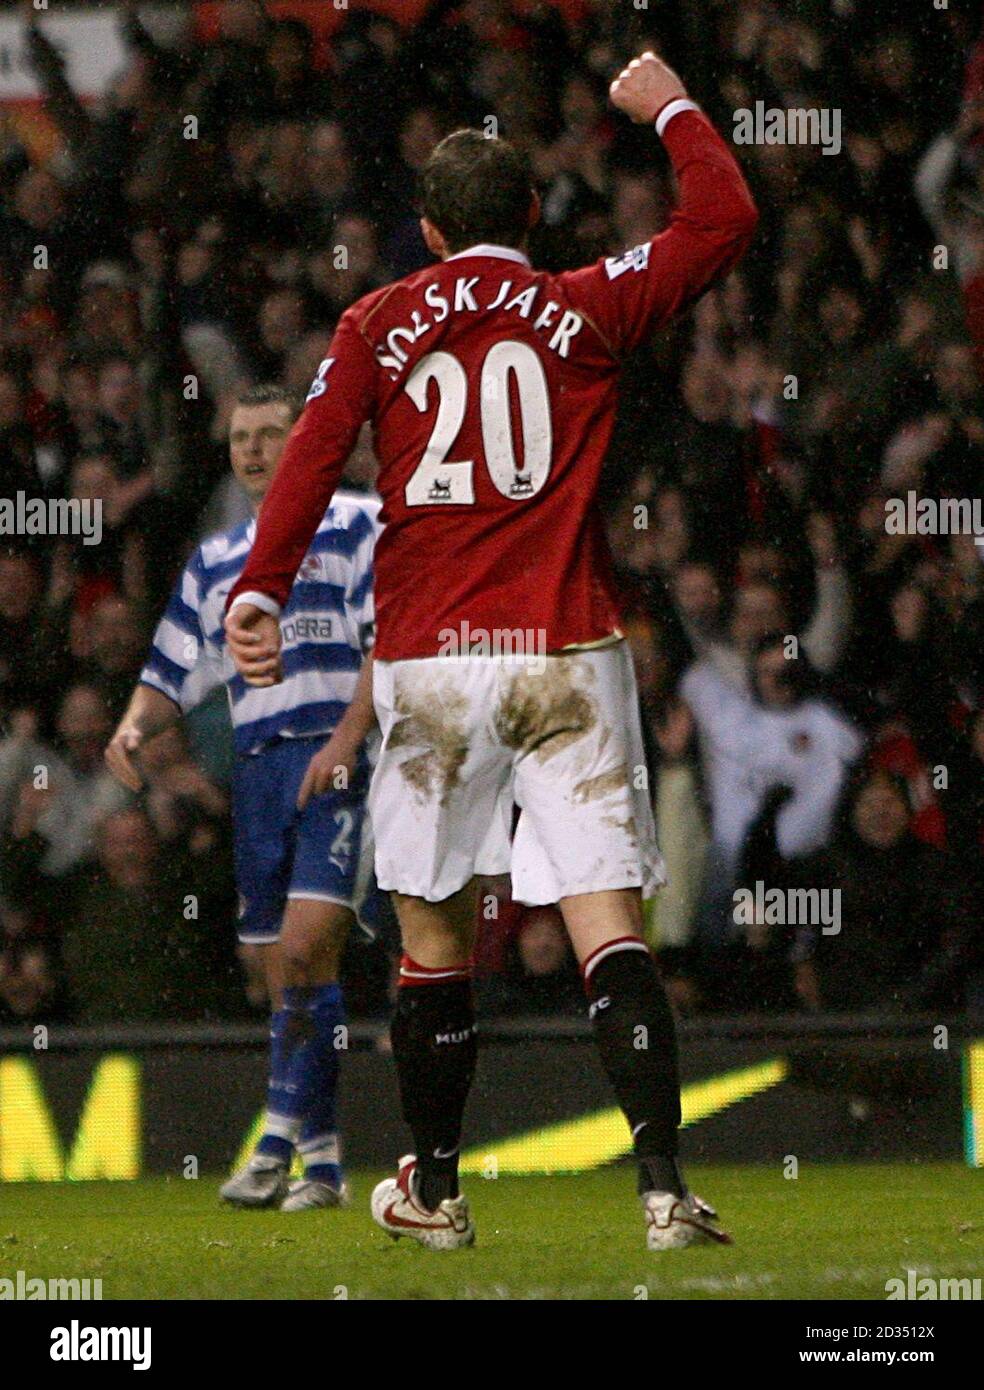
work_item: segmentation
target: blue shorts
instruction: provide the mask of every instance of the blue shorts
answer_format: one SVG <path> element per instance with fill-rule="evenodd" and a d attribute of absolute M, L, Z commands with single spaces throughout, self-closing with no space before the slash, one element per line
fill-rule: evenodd
<path fill-rule="evenodd" d="M 373 872 L 373 846 L 366 807 L 367 769 L 361 766 L 348 790 L 330 790 L 312 799 L 303 811 L 297 809 L 297 797 L 309 761 L 323 744 L 322 738 L 280 739 L 253 755 L 237 757 L 233 774 L 234 863 L 239 900 L 238 939 L 244 943 L 270 943 L 279 938 L 286 901 L 290 898 L 335 902 L 350 908 L 368 933 L 373 936 L 378 921 L 379 897 Z"/>

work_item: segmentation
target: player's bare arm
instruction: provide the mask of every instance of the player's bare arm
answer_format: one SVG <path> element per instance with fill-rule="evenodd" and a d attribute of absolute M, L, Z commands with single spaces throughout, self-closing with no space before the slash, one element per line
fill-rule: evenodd
<path fill-rule="evenodd" d="M 371 652 L 363 663 L 352 701 L 330 737 L 310 761 L 298 794 L 297 805 L 302 811 L 311 799 L 339 785 L 336 779 L 344 769 L 346 786 L 356 768 L 359 751 L 376 722 L 372 693 L 372 670 L 373 660 Z"/>
<path fill-rule="evenodd" d="M 170 698 L 152 686 L 141 684 L 136 687 L 125 712 L 103 755 L 107 765 L 118 781 L 132 791 L 139 791 L 143 784 L 143 778 L 135 761 L 146 742 L 180 719 L 182 711 Z"/>

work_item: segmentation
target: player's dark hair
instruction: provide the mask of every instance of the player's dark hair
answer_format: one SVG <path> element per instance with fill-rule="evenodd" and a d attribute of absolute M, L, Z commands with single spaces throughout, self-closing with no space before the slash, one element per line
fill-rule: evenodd
<path fill-rule="evenodd" d="M 274 404 L 281 404 L 288 408 L 292 422 L 298 418 L 303 408 L 303 400 L 299 394 L 290 389 L 275 383 L 264 383 L 247 388 L 236 395 L 234 405 L 247 407 Z"/>
<path fill-rule="evenodd" d="M 476 129 L 461 129 L 447 136 L 434 148 L 422 172 L 420 186 L 422 214 L 441 232 L 452 254 L 479 243 L 490 243 L 514 247 L 521 245 L 527 235 L 533 189 L 528 164 L 518 149 L 507 141 L 488 137 Z"/>

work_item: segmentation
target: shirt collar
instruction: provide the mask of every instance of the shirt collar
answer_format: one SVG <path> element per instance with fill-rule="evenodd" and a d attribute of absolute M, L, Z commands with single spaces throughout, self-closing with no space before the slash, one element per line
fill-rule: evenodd
<path fill-rule="evenodd" d="M 493 244 L 482 243 L 474 246 L 448 257 L 448 261 L 469 257 L 480 257 L 499 258 L 516 262 L 529 267 L 531 263 L 524 253 L 516 249 Z"/>

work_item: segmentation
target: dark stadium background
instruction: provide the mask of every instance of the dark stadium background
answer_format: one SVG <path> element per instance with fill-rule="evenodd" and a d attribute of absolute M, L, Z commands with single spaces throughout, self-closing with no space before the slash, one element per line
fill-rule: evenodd
<path fill-rule="evenodd" d="M 660 830 L 678 889 L 648 926 L 681 1013 L 971 1015 L 984 1001 L 980 916 L 984 885 L 983 549 L 965 536 L 887 536 L 882 519 L 887 496 L 979 497 L 984 427 L 984 58 L 979 4 L 905 5 L 844 0 L 701 0 L 421 3 L 367 6 L 326 4 L 270 4 L 270 24 L 254 22 L 251 3 L 181 6 L 188 30 L 175 48 L 157 44 L 159 15 L 119 4 L 126 60 L 105 99 L 79 102 L 40 26 L 28 48 L 46 99 L 0 108 L 0 495 L 102 497 L 107 533 L 95 548 L 64 539 L 0 536 L 0 1022 L 101 1024 L 260 1018 L 261 1002 L 236 961 L 227 793 L 231 753 L 221 698 L 158 743 L 140 799 L 118 798 L 100 762 L 172 580 L 197 537 L 243 514 L 226 480 L 225 426 L 236 389 L 266 379 L 306 389 L 340 312 L 364 292 L 427 262 L 413 213 L 415 173 L 442 133 L 490 117 L 528 152 L 545 205 L 530 255 L 547 268 L 571 266 L 638 244 L 665 223 L 672 201 L 667 163 L 651 132 L 632 128 L 606 108 L 606 83 L 631 54 L 654 43 L 724 130 L 742 106 L 837 108 L 843 149 L 755 144 L 738 149 L 763 215 L 758 239 L 735 275 L 630 363 L 603 498 L 640 676 Z M 802 638 L 804 689 L 865 738 L 824 845 L 806 859 L 781 857 L 774 832 L 783 794 L 767 797 L 745 840 L 744 881 L 841 888 L 844 928 L 829 940 L 778 929 L 723 936 L 712 889 L 709 798 L 695 725 L 677 691 L 707 641 L 744 668 L 759 636 L 775 627 Z M 484 1015 L 571 1014 L 580 1007 L 577 977 L 554 913 L 520 914 L 505 900 L 479 945 L 479 989 Z M 351 948 L 345 974 L 351 1015 L 381 1017 L 388 1011 L 391 942 Z M 350 483 L 371 486 L 373 461 L 364 448 L 350 466 Z M 37 763 L 51 767 L 49 792 L 32 785 Z M 50 16 L 83 8 L 51 0 Z"/>

